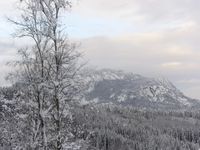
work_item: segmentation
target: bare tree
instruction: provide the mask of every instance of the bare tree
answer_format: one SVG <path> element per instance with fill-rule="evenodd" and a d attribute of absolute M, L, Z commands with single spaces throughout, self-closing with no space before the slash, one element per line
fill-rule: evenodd
<path fill-rule="evenodd" d="M 13 21 L 15 20 L 9 20 L 19 27 L 16 33 L 16 36 L 21 37 L 29 37 L 33 43 L 33 46 L 19 51 L 21 58 L 17 63 L 18 67 L 17 75 L 18 79 L 17 82 L 21 82 L 22 87 L 19 96 L 19 101 L 24 101 L 25 105 L 30 105 L 26 112 L 29 116 L 31 122 L 29 126 L 31 131 L 31 143 L 28 143 L 32 149 L 37 148 L 41 148 L 45 150 L 51 148 L 59 150 L 63 148 L 62 146 L 67 139 L 68 132 L 65 121 L 67 116 L 69 118 L 70 110 L 70 102 L 77 99 L 81 89 L 82 83 L 79 75 L 80 65 L 78 65 L 78 61 L 81 55 L 76 49 L 76 44 L 70 43 L 66 35 L 61 22 L 61 14 L 65 11 L 71 9 L 71 2 L 67 0 L 20 0 L 22 8 L 21 20 Z"/>

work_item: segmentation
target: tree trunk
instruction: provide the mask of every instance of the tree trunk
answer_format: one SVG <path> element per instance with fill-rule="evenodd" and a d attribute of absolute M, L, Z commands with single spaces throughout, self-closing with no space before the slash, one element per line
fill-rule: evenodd
<path fill-rule="evenodd" d="M 60 107 L 59 100 L 60 99 L 56 98 L 56 112 L 57 110 L 56 114 L 57 118 L 56 116 L 56 125 L 57 137 L 56 141 L 57 143 L 57 147 L 56 145 L 57 149 L 56 147 L 57 150 L 61 150 L 62 147 L 61 142 L 61 140 L 60 142 L 61 138 L 60 135 L 61 137 L 60 132 Z"/>

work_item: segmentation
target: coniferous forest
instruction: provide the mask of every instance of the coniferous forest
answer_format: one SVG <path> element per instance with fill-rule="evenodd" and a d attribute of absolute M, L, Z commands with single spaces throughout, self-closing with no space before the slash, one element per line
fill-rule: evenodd
<path fill-rule="evenodd" d="M 74 105 L 70 108 L 71 116 L 65 118 L 64 122 L 66 131 L 68 134 L 68 139 L 65 143 L 65 149 L 86 149 L 118 150 L 158 150 L 162 149 L 167 150 L 198 150 L 200 142 L 200 112 L 196 111 L 189 111 L 185 110 L 179 111 L 167 111 L 145 110 L 138 109 L 131 107 L 127 107 L 105 104 L 100 105 L 90 104 L 85 105 Z M 1 94 L 5 99 L 1 103 L 1 131 L 0 144 L 5 149 L 31 149 L 31 140 L 33 137 L 30 130 L 28 116 L 17 113 L 20 112 L 25 112 L 24 108 L 18 109 L 15 103 L 11 100 L 16 89 L 8 88 L 3 88 L 1 90 Z M 55 149 L 50 146 L 52 143 L 48 143 L 50 149 Z"/>

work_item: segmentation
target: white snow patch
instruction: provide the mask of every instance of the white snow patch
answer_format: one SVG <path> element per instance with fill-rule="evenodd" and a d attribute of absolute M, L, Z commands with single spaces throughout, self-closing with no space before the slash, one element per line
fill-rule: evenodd
<path fill-rule="evenodd" d="M 187 99 L 182 97 L 178 97 L 178 101 L 184 105 L 191 105 L 191 104 L 190 101 L 189 103 Z"/>
<path fill-rule="evenodd" d="M 130 95 L 130 99 L 136 98 L 138 96 L 134 95 Z"/>
<path fill-rule="evenodd" d="M 110 95 L 110 98 L 114 98 L 115 96 L 114 92 L 113 94 Z"/>
<path fill-rule="evenodd" d="M 85 98 L 82 98 L 79 102 L 80 105 L 85 105 L 89 104 L 89 100 L 88 102 Z"/>
<path fill-rule="evenodd" d="M 118 96 L 117 99 L 118 102 L 124 102 L 126 100 L 127 96 L 126 94 L 122 94 Z"/>
<path fill-rule="evenodd" d="M 26 114 L 18 114 L 17 116 L 22 119 L 24 119 L 28 117 L 28 115 Z"/>
<path fill-rule="evenodd" d="M 94 103 L 98 103 L 99 102 L 99 98 L 95 98 L 90 102 Z"/>

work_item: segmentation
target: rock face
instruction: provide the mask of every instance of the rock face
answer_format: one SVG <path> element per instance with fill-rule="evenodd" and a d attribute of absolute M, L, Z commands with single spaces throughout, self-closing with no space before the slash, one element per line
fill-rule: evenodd
<path fill-rule="evenodd" d="M 88 71 L 85 79 L 88 85 L 85 98 L 88 101 L 95 103 L 103 103 L 118 104 L 126 106 L 130 106 L 146 108 L 161 109 L 168 109 L 189 108 L 198 107 L 200 106 L 199 101 L 190 98 L 186 96 L 175 87 L 171 82 L 166 79 L 162 78 L 154 79 L 156 78 L 148 78 L 137 74 L 127 73 L 120 71 L 111 70 L 107 69 L 101 70 L 92 70 Z"/>

